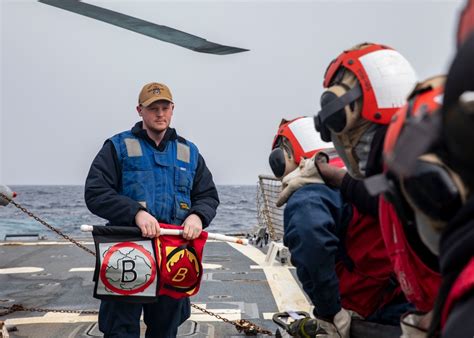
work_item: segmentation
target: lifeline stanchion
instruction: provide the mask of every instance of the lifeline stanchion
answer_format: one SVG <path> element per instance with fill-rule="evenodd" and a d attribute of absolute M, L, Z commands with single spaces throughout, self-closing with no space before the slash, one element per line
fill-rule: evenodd
<path fill-rule="evenodd" d="M 0 185 L 0 193 L 8 198 L 1 198 L 0 196 L 0 206 L 5 206 L 9 204 L 10 200 L 11 200 L 16 197 L 16 193 L 11 190 L 8 186 L 1 184 Z"/>

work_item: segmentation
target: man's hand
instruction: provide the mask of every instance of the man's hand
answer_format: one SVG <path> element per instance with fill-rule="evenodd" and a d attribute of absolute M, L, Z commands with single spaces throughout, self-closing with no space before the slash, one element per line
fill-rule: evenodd
<path fill-rule="evenodd" d="M 158 222 L 154 216 L 143 210 L 141 210 L 136 214 L 135 218 L 135 222 L 140 229 L 143 237 L 147 237 L 152 238 L 158 237 L 160 234 L 160 227 Z"/>
<path fill-rule="evenodd" d="M 282 179 L 282 190 L 279 195 L 276 205 L 278 207 L 282 206 L 294 192 L 303 186 L 307 184 L 316 183 L 325 183 L 321 178 L 315 165 L 315 161 L 317 161 L 322 156 L 318 153 L 309 159 L 302 159 L 298 167 L 293 171 Z"/>
<path fill-rule="evenodd" d="M 345 169 L 343 169 L 330 165 L 327 163 L 317 162 L 316 164 L 319 170 L 320 175 L 324 181 L 327 185 L 332 187 L 339 188 L 342 184 L 343 179 L 347 172 Z"/>
<path fill-rule="evenodd" d="M 201 234 L 202 230 L 202 222 L 199 216 L 198 216 L 194 214 L 191 214 L 184 220 L 183 225 L 184 226 L 183 233 L 183 238 L 190 240 L 197 238 Z"/>

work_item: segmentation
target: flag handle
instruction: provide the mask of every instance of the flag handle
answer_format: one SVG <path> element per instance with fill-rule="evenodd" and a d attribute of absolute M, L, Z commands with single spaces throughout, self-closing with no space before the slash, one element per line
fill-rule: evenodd
<path fill-rule="evenodd" d="M 208 233 L 208 238 L 211 239 L 215 240 L 228 242 L 240 244 L 244 245 L 248 245 L 248 239 L 244 239 L 232 236 L 223 235 L 223 234 L 212 233 Z M 166 229 L 162 228 L 160 232 L 161 235 L 170 235 L 177 236 L 182 235 L 183 231 L 184 230 L 172 229 Z M 92 232 L 94 227 L 95 226 L 83 224 L 80 228 L 82 232 Z"/>

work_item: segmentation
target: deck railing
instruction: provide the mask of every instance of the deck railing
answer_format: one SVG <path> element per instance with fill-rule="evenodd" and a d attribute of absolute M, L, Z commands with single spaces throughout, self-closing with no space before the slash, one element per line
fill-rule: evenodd
<path fill-rule="evenodd" d="M 258 222 L 260 227 L 265 227 L 267 230 L 271 240 L 280 240 L 283 236 L 283 208 L 276 208 L 276 202 L 281 189 L 281 182 L 273 176 L 265 175 L 259 175 L 257 191 L 257 212 Z"/>

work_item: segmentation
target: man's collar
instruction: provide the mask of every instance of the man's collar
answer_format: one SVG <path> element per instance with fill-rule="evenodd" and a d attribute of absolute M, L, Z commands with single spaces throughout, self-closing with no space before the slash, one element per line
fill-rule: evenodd
<path fill-rule="evenodd" d="M 177 136 L 176 131 L 174 128 L 167 128 L 167 129 L 163 138 L 158 147 L 157 147 L 155 143 L 148 135 L 145 129 L 143 129 L 143 122 L 141 121 L 139 122 L 138 122 L 132 127 L 131 132 L 137 137 L 145 140 L 146 141 L 159 151 L 164 151 L 168 142 L 168 141 L 172 141 L 176 140 Z"/>

